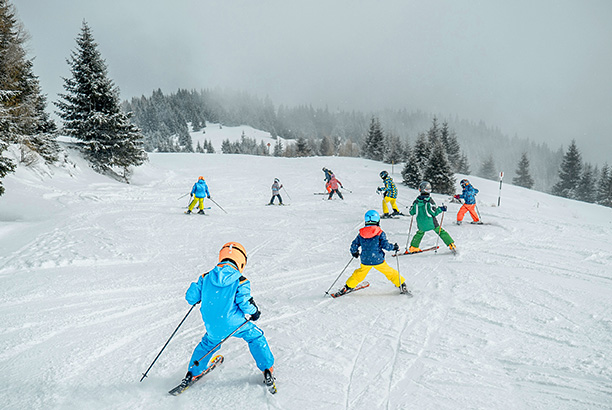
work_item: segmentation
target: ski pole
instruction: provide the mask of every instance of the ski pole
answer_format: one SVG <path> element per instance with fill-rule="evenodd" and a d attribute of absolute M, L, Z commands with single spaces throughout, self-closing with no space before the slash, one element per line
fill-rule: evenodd
<path fill-rule="evenodd" d="M 249 318 L 231 333 L 226 337 L 223 339 L 198 360 L 195 360 L 190 368 L 194 366 L 199 366 L 199 362 L 214 351 L 223 343 L 230 337 L 233 335 L 240 329 L 250 321 L 251 319 Z"/>
<path fill-rule="evenodd" d="M 283 187 L 283 189 L 287 195 L 287 198 L 288 196 L 289 200 L 293 200 L 292 199 L 289 194 L 287 190 L 285 190 L 287 189 Z"/>
<path fill-rule="evenodd" d="M 437 253 L 438 247 L 438 245 L 440 237 L 442 226 L 443 221 L 445 213 L 446 212 L 443 212 L 442 217 L 440 222 L 438 236 L 436 242 L 436 246 L 435 253 Z M 442 204 L 443 206 L 445 205 L 443 204 Z"/>
<path fill-rule="evenodd" d="M 189 194 L 185 194 L 176 199 L 179 200 L 183 198 L 188 195 L 191 195 Z"/>
<path fill-rule="evenodd" d="M 175 330 L 162 348 L 154 360 L 146 371 L 140 380 L 141 383 L 147 375 L 147 374 L 159 357 L 170 341 L 176 333 L 193 309 L 197 304 L 197 303 L 191 306 L 191 307 L 183 319 L 179 324 Z"/>
<path fill-rule="evenodd" d="M 401 278 L 400 269 L 399 258 L 397 258 L 397 252 L 396 250 L 395 255 L 397 263 L 398 279 L 398 283 L 399 283 L 398 287 L 400 290 L 400 294 L 401 292 Z"/>
<path fill-rule="evenodd" d="M 209 199 L 222 210 L 227 214 L 228 212 L 224 209 L 215 201 L 211 198 L 209 196 L 208 200 Z"/>
<path fill-rule="evenodd" d="M 482 222 L 482 218 L 479 211 L 477 204 L 476 202 L 475 204 L 475 208 L 480 221 Z"/>
<path fill-rule="evenodd" d="M 408 246 L 410 238 L 411 230 L 413 222 L 414 216 L 415 215 L 411 215 L 411 219 L 408 233 L 408 237 L 406 243 L 406 251 L 408 250 Z"/>
<path fill-rule="evenodd" d="M 341 188 L 349 192 L 349 193 L 353 193 L 352 190 L 348 189 L 347 189 L 342 186 Z"/>
<path fill-rule="evenodd" d="M 329 292 L 331 289 L 342 275 L 351 263 L 353 261 L 354 257 L 352 257 L 349 261 L 345 267 L 340 273 L 336 279 L 325 293 L 325 294 L 329 294 Z"/>

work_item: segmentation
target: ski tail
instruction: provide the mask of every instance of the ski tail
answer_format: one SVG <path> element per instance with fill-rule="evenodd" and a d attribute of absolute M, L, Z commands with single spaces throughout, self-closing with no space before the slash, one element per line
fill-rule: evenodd
<path fill-rule="evenodd" d="M 215 355 L 211 360 L 209 365 L 200 375 L 196 377 L 192 377 L 190 373 L 187 375 L 179 385 L 169 391 L 168 393 L 174 396 L 178 396 L 194 384 L 201 379 L 224 361 L 224 357 L 221 355 Z"/>

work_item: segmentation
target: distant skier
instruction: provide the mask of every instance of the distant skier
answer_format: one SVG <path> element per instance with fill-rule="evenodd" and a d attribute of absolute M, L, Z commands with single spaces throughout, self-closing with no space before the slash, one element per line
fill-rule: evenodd
<path fill-rule="evenodd" d="M 351 255 L 355 258 L 361 257 L 361 264 L 348 279 L 344 287 L 331 296 L 337 297 L 352 291 L 357 285 L 365 279 L 368 273 L 373 267 L 385 275 L 387 279 L 400 289 L 401 293 L 408 293 L 404 278 L 400 276 L 399 272 L 390 266 L 385 260 L 384 250 L 391 251 L 399 251 L 399 246 L 397 243 L 393 244 L 389 243 L 385 234 L 379 226 L 380 216 L 378 212 L 374 210 L 368 210 L 364 216 L 365 222 L 365 227 L 361 228 L 358 235 L 352 242 L 350 248 Z M 361 255 L 358 249 L 361 248 Z"/>
<path fill-rule="evenodd" d="M 203 204 L 204 198 L 211 198 L 207 185 L 203 176 L 200 176 L 197 182 L 193 186 L 191 191 L 191 195 L 193 199 L 185 213 L 190 215 L 197 202 L 199 208 L 198 214 L 204 214 L 204 208 Z"/>
<path fill-rule="evenodd" d="M 277 197 L 279 201 L 279 205 L 283 205 L 282 198 L 280 195 L 280 190 L 283 186 L 278 178 L 275 178 L 272 187 L 271 186 L 272 192 L 272 196 L 270 200 L 269 205 L 273 205 L 275 197 L 276 198 Z"/>
<path fill-rule="evenodd" d="M 201 341 L 195 348 L 189 363 L 188 371 L 181 384 L 187 387 L 198 379 L 206 369 L 213 354 L 219 348 L 213 349 L 218 343 L 240 327 L 233 337 L 241 338 L 247 342 L 251 354 L 255 361 L 258 368 L 263 372 L 264 381 L 272 393 L 276 392 L 273 373 L 274 359 L 262 330 L 253 323 L 260 317 L 260 311 L 255 303 L 250 291 L 250 281 L 241 275 L 247 262 L 247 255 L 243 246 L 236 242 L 229 242 L 222 246 L 219 255 L 219 263 L 210 271 L 200 276 L 197 282 L 192 282 L 186 293 L 185 298 L 190 305 L 201 303 L 200 309 L 206 332 Z M 249 320 L 245 319 L 245 315 L 250 315 Z"/>
<path fill-rule="evenodd" d="M 434 230 L 448 247 L 451 251 L 456 252 L 456 247 L 453 240 L 450 236 L 438 223 L 436 216 L 447 210 L 446 206 L 437 207 L 433 199 L 430 195 L 432 188 L 430 182 L 424 181 L 420 183 L 419 190 L 421 193 L 415 200 L 409 210 L 410 215 L 416 215 L 418 229 L 411 242 L 408 253 L 421 252 L 420 245 L 422 239 L 426 231 Z"/>
<path fill-rule="evenodd" d="M 327 192 L 330 193 L 331 189 L 330 184 L 331 177 L 334 176 L 333 172 L 325 167 L 322 168 L 322 169 L 325 175 L 325 179 L 326 184 L 325 184 Z"/>
<path fill-rule="evenodd" d="M 476 201 L 476 195 L 478 194 L 479 190 L 472 186 L 467 179 L 463 179 L 460 183 L 463 190 L 462 194 L 453 196 L 457 199 L 463 199 L 464 203 L 458 212 L 457 217 L 457 224 L 460 225 L 467 211 L 472 218 L 474 223 L 479 223 L 479 218 L 477 212 L 475 211 Z"/>
<path fill-rule="evenodd" d="M 382 218 L 387 218 L 391 216 L 400 215 L 404 215 L 397 209 L 396 200 L 398 193 L 396 186 L 387 171 L 383 171 L 379 174 L 382 179 L 384 183 L 384 187 L 378 187 L 376 191 L 383 194 L 382 206 L 383 210 L 383 214 Z M 388 207 L 387 202 L 390 202 L 393 212 L 390 216 Z"/>
<path fill-rule="evenodd" d="M 336 179 L 335 175 L 332 174 L 331 178 L 328 184 L 328 185 L 330 189 L 329 193 L 328 200 L 331 200 L 334 193 L 336 193 L 343 201 L 343 197 L 339 189 L 341 186 L 342 188 L 342 183 L 338 180 Z"/>

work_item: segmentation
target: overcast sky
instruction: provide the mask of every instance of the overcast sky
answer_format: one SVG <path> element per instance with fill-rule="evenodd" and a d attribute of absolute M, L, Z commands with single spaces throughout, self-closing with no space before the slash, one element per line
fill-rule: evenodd
<path fill-rule="evenodd" d="M 168 94 L 180 88 L 195 89 L 223 86 L 249 91 L 261 97 L 270 96 L 276 105 L 311 104 L 316 107 L 354 109 L 404 108 L 475 120 L 499 127 L 504 133 L 546 143 L 555 149 L 574 138 L 588 161 L 612 163 L 612 0 L 172 0 L 11 0 L 31 37 L 28 48 L 34 59 L 34 70 L 50 102 L 58 100 L 57 94 L 63 92 L 63 77 L 71 77 L 66 60 L 74 49 L 83 20 L 87 21 L 123 99 L 149 94 L 158 87 Z"/>

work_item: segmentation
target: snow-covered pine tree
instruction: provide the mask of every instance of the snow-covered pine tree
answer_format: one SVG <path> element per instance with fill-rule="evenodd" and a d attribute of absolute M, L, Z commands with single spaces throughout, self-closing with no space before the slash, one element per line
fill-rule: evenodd
<path fill-rule="evenodd" d="M 430 128 L 427 133 L 428 140 L 429 144 L 432 148 L 441 138 L 441 130 L 436 116 L 434 116 L 432 122 L 432 124 Z"/>
<path fill-rule="evenodd" d="M 559 181 L 552 187 L 552 194 L 566 198 L 577 199 L 577 190 L 582 173 L 582 162 L 581 155 L 576 145 L 575 140 L 572 141 L 562 160 L 559 171 Z"/>
<path fill-rule="evenodd" d="M 423 179 L 430 182 L 432 186 L 433 192 L 452 195 L 455 191 L 454 187 L 456 181 L 454 177 L 454 174 L 446 157 L 446 150 L 439 139 L 433 147 L 429 162 L 423 173 Z"/>
<path fill-rule="evenodd" d="M 274 144 L 273 156 L 278 157 L 282 156 L 283 154 L 283 145 L 281 140 L 280 137 L 277 137 L 275 145 Z"/>
<path fill-rule="evenodd" d="M 384 163 L 395 164 L 402 162 L 404 155 L 402 144 L 400 138 L 396 135 L 388 134 L 385 139 Z"/>
<path fill-rule="evenodd" d="M 330 156 L 334 155 L 334 149 L 333 145 L 332 138 L 326 135 L 322 138 L 321 143 L 319 148 L 320 154 L 320 155 L 325 156 Z"/>
<path fill-rule="evenodd" d="M 597 186 L 597 203 L 604 206 L 612 207 L 612 171 L 606 162 L 602 168 L 601 172 Z"/>
<path fill-rule="evenodd" d="M 428 165 L 431 154 L 432 147 L 429 145 L 427 134 L 420 133 L 418 136 L 413 149 L 414 158 L 415 162 L 419 168 L 422 175 L 425 169 Z"/>
<path fill-rule="evenodd" d="M 414 189 L 418 189 L 419 184 L 423 179 L 418 165 L 415 156 L 414 151 L 411 151 L 407 159 L 404 167 L 402 171 L 403 183 L 409 187 Z"/>
<path fill-rule="evenodd" d="M 64 101 L 56 102 L 59 116 L 63 119 L 63 132 L 80 140 L 84 153 L 94 169 L 100 172 L 114 172 L 115 167 L 120 167 L 127 183 L 128 167 L 141 165 L 147 158 L 143 146 L 143 136 L 139 128 L 129 122 L 129 115 L 121 111 L 118 89 L 108 77 L 106 64 L 98 50 L 89 27 L 84 20 L 80 35 L 76 38 L 77 50 L 72 52 L 68 62 L 71 68 L 72 77 L 64 79 L 64 87 L 67 93 L 59 95 Z"/>
<path fill-rule="evenodd" d="M 497 176 L 496 167 L 492 156 L 490 154 L 482 164 L 480 169 L 478 173 L 478 176 L 488 179 L 492 180 L 496 180 Z"/>
<path fill-rule="evenodd" d="M 298 138 L 298 139 L 296 143 L 296 151 L 295 155 L 299 157 L 305 157 L 311 155 L 311 151 L 307 141 L 303 138 Z"/>
<path fill-rule="evenodd" d="M 184 127 L 180 127 L 178 135 L 178 143 L 181 148 L 182 153 L 183 152 L 193 152 L 193 146 L 192 139 L 187 127 L 186 126 Z"/>
<path fill-rule="evenodd" d="M 366 158 L 378 161 L 382 161 L 384 157 L 385 144 L 384 141 L 384 136 L 380 122 L 377 117 L 373 116 L 370 123 L 369 129 L 362 148 L 362 156 Z"/>
<path fill-rule="evenodd" d="M 594 203 L 597 199 L 597 178 L 595 174 L 593 166 L 589 163 L 585 163 L 583 169 L 580 181 L 576 190 L 576 199 L 586 202 L 590 203 Z"/>
<path fill-rule="evenodd" d="M 523 152 L 520 161 L 519 161 L 517 170 L 515 171 L 517 175 L 513 178 L 512 183 L 515 185 L 531 189 L 534 183 L 533 179 L 529 172 L 529 160 L 526 152 Z"/>
<path fill-rule="evenodd" d="M 205 139 L 206 146 L 205 144 L 204 149 L 207 151 L 205 152 L 210 154 L 215 153 L 215 151 L 214 147 L 212 143 L 212 140 L 208 140 L 207 142 Z"/>
<path fill-rule="evenodd" d="M 440 137 L 445 147 L 447 155 L 448 160 L 454 172 L 459 172 L 458 169 L 460 164 L 461 158 L 461 150 L 456 135 L 454 131 L 450 130 L 447 122 L 445 121 L 442 125 L 440 133 Z"/>
<path fill-rule="evenodd" d="M 467 175 L 471 174 L 471 172 L 469 164 L 467 157 L 465 153 L 461 153 L 459 161 L 456 170 L 457 173 L 459 173 Z"/>

